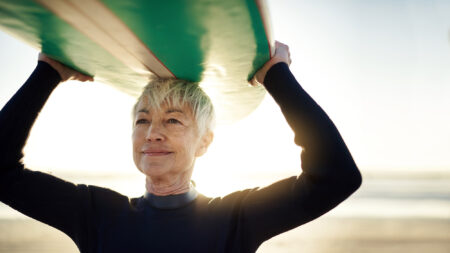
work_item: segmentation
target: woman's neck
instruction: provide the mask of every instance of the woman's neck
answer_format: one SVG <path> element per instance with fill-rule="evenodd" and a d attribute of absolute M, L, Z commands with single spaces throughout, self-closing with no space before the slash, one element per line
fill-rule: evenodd
<path fill-rule="evenodd" d="M 152 178 L 148 176 L 146 178 L 146 188 L 147 192 L 159 196 L 163 196 L 180 194 L 188 192 L 190 190 L 191 182 L 190 184 L 191 178 L 191 173 L 187 173 L 176 178 L 170 178 L 173 180 L 169 180 L 161 178 Z"/>

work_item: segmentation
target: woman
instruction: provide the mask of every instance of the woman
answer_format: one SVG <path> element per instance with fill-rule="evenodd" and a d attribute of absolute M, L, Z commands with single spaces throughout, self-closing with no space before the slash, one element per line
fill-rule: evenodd
<path fill-rule="evenodd" d="M 301 155 L 303 172 L 297 177 L 288 178 L 264 188 L 258 188 L 235 192 L 222 198 L 209 198 L 197 193 L 190 180 L 196 157 L 204 154 L 212 140 L 213 109 L 208 98 L 197 86 L 184 81 L 168 80 L 154 80 L 144 91 L 134 109 L 135 117 L 133 128 L 133 158 L 138 169 L 146 175 L 146 194 L 139 198 L 129 198 L 111 190 L 94 186 L 76 185 L 43 173 L 27 170 L 21 162 L 22 150 L 33 122 L 52 91 L 59 82 L 69 79 L 84 81 L 93 80 L 41 54 L 36 69 L 23 86 L 4 107 L 0 114 L 1 171 L 0 200 L 26 215 L 43 222 L 64 232 L 75 242 L 81 252 L 255 252 L 261 243 L 270 238 L 314 219 L 335 207 L 357 189 L 361 183 L 361 176 L 344 142 L 334 125 L 325 113 L 299 85 L 289 70 L 290 58 L 287 46 L 277 42 L 275 56 L 262 67 L 254 77 L 255 83 L 262 83 L 278 104 L 295 134 L 295 143 L 304 149 Z"/>

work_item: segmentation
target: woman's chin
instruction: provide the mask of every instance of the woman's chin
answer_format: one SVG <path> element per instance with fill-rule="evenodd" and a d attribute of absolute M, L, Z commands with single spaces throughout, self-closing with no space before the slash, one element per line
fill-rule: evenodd
<path fill-rule="evenodd" d="M 163 175 L 167 173 L 170 169 L 166 166 L 158 165 L 147 166 L 149 165 L 145 166 L 142 166 L 140 170 L 141 170 L 141 172 L 147 176 L 154 177 L 158 177 Z"/>

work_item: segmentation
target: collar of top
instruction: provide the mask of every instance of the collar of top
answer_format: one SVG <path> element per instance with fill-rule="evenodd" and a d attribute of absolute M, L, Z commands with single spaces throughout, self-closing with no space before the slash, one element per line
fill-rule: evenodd
<path fill-rule="evenodd" d="M 190 203 L 197 198 L 198 194 L 197 190 L 193 187 L 191 186 L 188 192 L 180 194 L 164 196 L 159 196 L 146 192 L 144 196 L 144 197 L 148 202 L 153 207 L 160 209 L 174 209 L 179 208 L 185 206 Z"/>

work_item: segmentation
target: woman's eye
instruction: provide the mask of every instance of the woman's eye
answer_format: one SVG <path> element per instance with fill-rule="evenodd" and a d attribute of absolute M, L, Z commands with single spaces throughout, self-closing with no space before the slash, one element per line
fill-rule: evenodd
<path fill-rule="evenodd" d="M 148 120 L 144 119 L 138 119 L 136 122 L 136 124 L 143 124 L 148 123 Z"/>
<path fill-rule="evenodd" d="M 168 121 L 168 123 L 173 124 L 177 124 L 182 123 L 176 119 L 172 118 L 171 117 Z"/>

